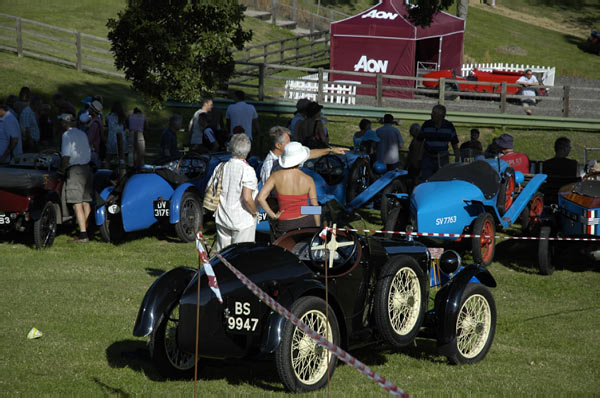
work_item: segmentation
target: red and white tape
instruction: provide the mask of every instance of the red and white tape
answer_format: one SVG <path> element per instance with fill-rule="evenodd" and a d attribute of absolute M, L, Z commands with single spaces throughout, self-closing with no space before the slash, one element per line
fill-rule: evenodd
<path fill-rule="evenodd" d="M 368 377 L 394 396 L 405 397 L 410 397 L 407 393 L 385 378 L 376 373 L 366 365 L 310 328 L 292 313 L 282 306 L 261 289 L 230 263 L 220 254 L 216 252 L 216 257 L 220 259 L 223 264 L 256 296 L 273 310 L 299 328 L 310 337 L 340 359 L 360 372 Z M 197 236 L 198 240 L 206 243 L 202 237 L 201 232 Z"/>
<path fill-rule="evenodd" d="M 417 232 L 395 231 L 380 230 L 370 229 L 335 228 L 339 231 L 367 233 L 375 233 L 417 236 L 436 237 L 440 237 L 447 238 L 445 237 L 458 238 L 479 238 L 484 237 L 488 238 L 492 236 L 488 235 L 466 234 L 436 233 Z M 520 237 L 496 235 L 493 238 L 498 239 L 527 240 L 538 240 L 561 241 L 600 241 L 600 238 L 585 238 L 563 237 L 549 237 L 545 238 L 539 237 Z M 333 229 L 330 227 L 325 227 L 328 229 Z"/>

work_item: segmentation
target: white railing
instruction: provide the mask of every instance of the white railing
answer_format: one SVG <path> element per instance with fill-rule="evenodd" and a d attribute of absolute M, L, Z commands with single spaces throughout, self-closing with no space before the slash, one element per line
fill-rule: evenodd
<path fill-rule="evenodd" d="M 342 80 L 330 82 L 326 82 L 328 78 L 328 73 L 324 72 L 323 75 L 323 100 L 325 103 L 346 104 L 355 104 L 356 94 L 356 87 L 361 83 L 358 81 Z M 301 98 L 306 98 L 312 101 L 316 101 L 318 97 L 319 78 L 318 74 L 311 74 L 292 80 L 287 80 L 285 86 L 285 98 L 290 99 L 297 100 Z"/>
<path fill-rule="evenodd" d="M 500 70 L 502 71 L 519 72 L 523 71 L 530 68 L 534 73 L 542 75 L 542 83 L 546 86 L 554 86 L 555 74 L 555 67 L 551 67 L 527 65 L 496 63 L 487 63 L 485 64 L 463 64 L 462 69 L 462 76 L 465 77 L 474 69 L 485 71 Z"/>

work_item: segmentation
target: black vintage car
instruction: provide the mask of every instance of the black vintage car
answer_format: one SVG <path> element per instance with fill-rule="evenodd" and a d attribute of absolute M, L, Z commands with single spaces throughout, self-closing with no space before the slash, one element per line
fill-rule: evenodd
<path fill-rule="evenodd" d="M 336 240 L 350 244 L 330 254 L 335 259 L 327 271 L 328 308 L 326 304 L 326 279 L 324 273 L 324 250 L 313 250 L 323 243 L 316 227 L 289 232 L 270 245 L 250 243 L 232 245 L 221 252 L 222 256 L 272 297 L 314 330 L 344 349 L 349 349 L 382 339 L 395 347 L 403 347 L 413 342 L 419 333 L 437 340 L 439 351 L 455 364 L 472 363 L 482 360 L 491 346 L 495 331 L 496 311 L 494 300 L 489 288 L 497 284 L 484 267 L 473 265 L 460 268 L 460 257 L 453 251 L 444 252 L 439 261 L 439 267 L 435 266 L 427 247 L 411 239 L 391 240 L 378 237 L 365 237 L 349 232 L 338 231 Z M 336 359 L 301 330 L 273 311 L 252 294 L 216 256 L 211 261 L 225 302 L 221 305 L 210 288 L 203 270 L 200 280 L 199 363 L 206 359 L 274 359 L 277 371 L 286 388 L 294 392 L 313 391 L 327 384 L 328 358 L 330 374 L 335 370 Z M 164 273 L 151 285 L 142 302 L 134 328 L 135 337 L 149 336 L 151 356 L 158 370 L 167 378 L 192 377 L 194 366 L 196 316 L 198 297 L 198 278 L 196 269 L 181 267 Z M 430 305 L 429 285 L 441 286 Z"/>

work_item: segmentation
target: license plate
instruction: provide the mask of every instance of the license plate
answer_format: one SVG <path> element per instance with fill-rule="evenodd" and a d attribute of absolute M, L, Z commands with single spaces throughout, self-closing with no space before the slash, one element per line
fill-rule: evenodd
<path fill-rule="evenodd" d="M 170 210 L 169 201 L 167 200 L 158 200 L 153 202 L 154 216 L 156 218 L 165 218 L 170 216 Z"/>
<path fill-rule="evenodd" d="M 225 318 L 225 328 L 229 333 L 252 334 L 260 333 L 260 315 L 259 313 L 260 309 L 258 299 L 239 299 L 227 298 L 227 310 Z"/>
<path fill-rule="evenodd" d="M 3 213 L 0 213 L 0 225 L 6 225 L 10 224 L 10 220 L 11 221 L 9 216 Z"/>

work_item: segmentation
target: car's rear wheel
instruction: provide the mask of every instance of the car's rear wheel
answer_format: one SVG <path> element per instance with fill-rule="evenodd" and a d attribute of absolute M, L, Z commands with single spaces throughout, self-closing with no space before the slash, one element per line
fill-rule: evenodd
<path fill-rule="evenodd" d="M 358 159 L 352 166 L 350 172 L 350 176 L 347 187 L 346 194 L 346 199 L 347 203 L 351 202 L 354 198 L 367 189 L 370 183 L 369 170 L 369 162 L 365 159 Z"/>
<path fill-rule="evenodd" d="M 185 192 L 182 197 L 180 205 L 180 219 L 175 225 L 175 231 L 180 239 L 185 242 L 190 242 L 194 241 L 196 237 L 196 233 L 202 229 L 202 219 L 203 213 L 202 206 L 197 196 L 191 192 Z"/>
<path fill-rule="evenodd" d="M 284 385 L 289 391 L 298 393 L 318 390 L 324 386 L 327 382 L 333 375 L 337 361 L 336 357 L 323 347 L 316 343 L 312 338 L 287 320 L 283 328 L 281 342 L 276 352 L 275 359 L 277 371 Z M 326 311 L 326 304 L 323 299 L 312 296 L 299 298 L 292 306 L 291 312 L 312 329 L 336 345 L 340 344 L 340 334 L 337 319 L 331 307 Z"/>
<path fill-rule="evenodd" d="M 544 207 L 543 194 L 539 193 L 535 193 L 528 204 L 522 212 L 520 216 L 520 220 L 522 231 L 525 234 L 534 230 L 535 230 L 535 226 L 539 221 Z"/>
<path fill-rule="evenodd" d="M 403 347 L 414 341 L 422 323 L 427 308 L 426 279 L 424 272 L 413 258 L 401 256 L 390 259 L 384 266 L 376 286 L 374 311 L 376 324 L 384 340 L 395 347 Z"/>
<path fill-rule="evenodd" d="M 178 303 L 174 303 L 169 310 L 164 313 L 159 321 L 158 326 L 151 336 L 151 357 L 157 369 L 162 376 L 169 379 L 180 379 L 193 377 L 194 367 L 194 354 L 183 351 L 178 347 L 177 336 L 180 318 Z"/>
<path fill-rule="evenodd" d="M 486 266 L 490 265 L 494 257 L 495 247 L 495 224 L 493 218 L 489 213 L 486 212 L 479 215 L 475 220 L 473 224 L 472 231 L 472 235 L 479 235 L 479 237 L 472 237 L 472 250 L 474 262 Z"/>
<path fill-rule="evenodd" d="M 554 271 L 554 267 L 552 264 L 552 251 L 551 242 L 546 238 L 549 238 L 551 233 L 551 228 L 548 226 L 542 226 L 540 230 L 538 248 L 538 264 L 540 271 L 541 275 L 551 275 Z"/>
<path fill-rule="evenodd" d="M 492 294 L 488 288 L 479 283 L 469 283 L 464 290 L 462 295 L 460 307 L 456 321 L 456 337 L 447 356 L 448 360 L 454 364 L 468 364 L 477 362 L 481 360 L 485 357 L 491 346 L 495 334 L 496 322 L 496 309 L 494 300 Z"/>
<path fill-rule="evenodd" d="M 380 213 L 381 213 L 382 224 L 386 224 L 389 216 L 392 211 L 395 207 L 394 203 L 400 200 L 393 198 L 388 198 L 387 194 L 394 193 L 407 193 L 407 189 L 405 184 L 399 179 L 395 179 L 383 189 L 381 199 Z"/>
<path fill-rule="evenodd" d="M 37 249 L 48 248 L 52 246 L 56 235 L 57 227 L 57 219 L 58 217 L 56 207 L 54 203 L 48 200 L 44 206 L 40 218 L 34 222 L 33 228 L 34 238 L 34 242 Z"/>

